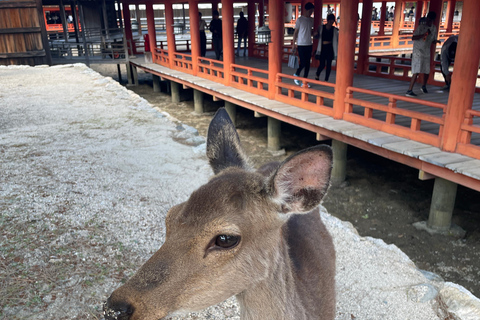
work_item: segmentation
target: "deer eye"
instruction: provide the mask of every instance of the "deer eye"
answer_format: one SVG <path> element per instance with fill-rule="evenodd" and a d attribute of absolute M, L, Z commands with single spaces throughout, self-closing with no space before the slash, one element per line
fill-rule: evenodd
<path fill-rule="evenodd" d="M 216 237 L 215 241 L 215 245 L 221 248 L 228 249 L 235 247 L 239 242 L 240 241 L 240 237 L 239 236 L 225 235 L 220 235 Z"/>

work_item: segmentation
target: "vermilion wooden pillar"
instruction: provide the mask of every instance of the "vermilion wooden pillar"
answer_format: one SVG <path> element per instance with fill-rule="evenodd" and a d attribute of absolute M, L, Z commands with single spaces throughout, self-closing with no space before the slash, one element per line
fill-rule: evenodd
<path fill-rule="evenodd" d="M 341 26 L 339 33 L 338 54 L 336 76 L 336 84 L 334 98 L 334 119 L 342 119 L 345 109 L 345 99 L 347 87 L 353 85 L 353 65 L 354 61 L 358 11 L 358 6 L 359 0 L 341 0 L 341 11 L 340 16 Z"/>
<path fill-rule="evenodd" d="M 234 23 L 233 19 L 234 14 L 233 9 L 233 0 L 222 0 L 222 31 L 223 53 L 224 75 L 224 82 L 226 86 L 230 85 L 231 66 L 235 61 L 234 38 Z"/>
<path fill-rule="evenodd" d="M 373 0 L 363 0 L 362 16 L 360 33 L 359 48 L 357 66 L 357 70 L 356 70 L 358 74 L 364 74 L 365 70 L 366 63 L 368 59 L 369 46 L 371 27 L 371 23 L 373 4 Z M 343 28 L 343 22 L 341 18 L 342 24 Z M 383 19 L 383 13 L 382 16 Z"/>
<path fill-rule="evenodd" d="M 275 94 L 275 89 L 276 75 L 282 72 L 282 54 L 283 48 L 284 26 L 284 0 L 270 0 L 269 25 L 271 32 L 271 43 L 269 43 L 268 58 L 268 82 L 269 98 L 274 100 Z"/>
<path fill-rule="evenodd" d="M 429 1 L 423 1 L 423 9 L 422 16 L 426 16 L 429 10 L 428 11 L 429 7 Z"/>
<path fill-rule="evenodd" d="M 429 12 L 433 11 L 434 12 L 435 12 L 437 17 L 436 20 L 434 24 L 437 28 L 438 32 L 440 29 L 440 23 L 442 15 L 443 7 L 443 0 L 431 0 L 430 3 Z"/>
<path fill-rule="evenodd" d="M 173 11 L 172 4 L 170 1 L 166 1 L 165 4 L 165 21 L 166 27 L 168 52 L 169 62 L 170 68 L 173 68 L 174 63 L 173 59 L 175 55 L 176 48 L 174 31 L 173 24 L 174 24 L 173 19 Z"/>
<path fill-rule="evenodd" d="M 156 37 L 155 22 L 154 17 L 153 2 L 149 1 L 145 3 L 146 7 L 147 25 L 148 32 L 149 38 L 150 51 L 152 52 L 152 56 L 155 62 L 155 58 L 154 58 L 156 50 Z"/>
<path fill-rule="evenodd" d="M 478 35 L 478 18 L 480 15 L 480 7 L 476 0 L 463 0 L 463 6 L 461 32 L 460 31 L 458 42 L 454 69 L 445 118 L 445 124 L 442 137 L 441 148 L 446 151 L 455 152 L 458 139 L 460 138 L 460 128 L 464 120 L 466 110 L 471 109 L 474 96 L 480 57 L 480 43 Z"/>
<path fill-rule="evenodd" d="M 127 41 L 127 43 L 129 50 L 128 54 L 136 54 L 136 48 L 133 42 L 133 38 L 131 26 L 131 20 L 130 15 L 129 4 L 127 3 L 122 2 L 125 32 L 125 36 Z"/>
<path fill-rule="evenodd" d="M 421 19 L 423 10 L 423 1 L 418 1 L 416 2 L 415 17 L 415 24 L 414 28 L 416 29 L 418 27 L 420 19 Z"/>
<path fill-rule="evenodd" d="M 259 14 L 258 21 L 258 26 L 260 27 L 264 25 L 264 0 L 259 0 L 258 5 L 258 10 Z"/>
<path fill-rule="evenodd" d="M 218 1 L 212 1 L 212 12 L 216 10 L 218 10 Z"/>
<path fill-rule="evenodd" d="M 378 34 L 379 36 L 383 36 L 384 34 L 385 23 L 386 19 L 387 11 L 387 3 L 386 1 L 382 1 L 382 3 L 380 11 L 380 22 Z M 362 11 L 362 16 L 363 14 L 363 9 Z M 364 3 L 365 6 L 365 0 L 363 3 Z"/>
<path fill-rule="evenodd" d="M 322 18 L 323 11 L 322 13 L 323 4 L 323 0 L 314 0 L 313 3 L 315 7 L 314 12 L 314 30 L 317 30 L 319 25 L 321 25 L 323 21 L 323 16 Z M 314 48 L 315 50 L 316 46 L 314 46 Z"/>
<path fill-rule="evenodd" d="M 255 0 L 249 0 L 247 9 L 248 19 L 248 55 L 249 57 L 253 57 L 254 53 L 255 33 L 255 23 L 256 5 Z"/>
<path fill-rule="evenodd" d="M 198 66 L 198 58 L 201 54 L 200 41 L 199 20 L 199 16 L 198 3 L 194 0 L 188 0 L 189 8 L 190 27 L 191 45 L 191 50 L 192 62 L 193 74 L 197 76 Z"/>
<path fill-rule="evenodd" d="M 456 0 L 450 0 L 449 2 L 448 0 L 446 15 L 446 31 L 447 33 L 451 33 L 453 29 L 453 22 Z"/>
<path fill-rule="evenodd" d="M 399 35 L 400 27 L 403 23 L 402 18 L 403 15 L 402 2 L 401 0 L 396 0 L 395 4 L 394 19 L 393 24 L 392 35 L 391 39 L 392 47 L 395 48 L 398 46 L 399 40 Z"/>

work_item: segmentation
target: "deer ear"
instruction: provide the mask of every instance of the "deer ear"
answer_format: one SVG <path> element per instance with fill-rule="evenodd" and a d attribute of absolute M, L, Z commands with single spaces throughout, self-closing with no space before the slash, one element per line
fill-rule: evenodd
<path fill-rule="evenodd" d="M 209 162 L 215 174 L 217 174 L 224 169 L 233 166 L 246 169 L 249 169 L 248 158 L 241 146 L 239 137 L 235 128 L 227 112 L 224 108 L 220 108 L 216 113 L 209 126 L 207 140 L 207 151 L 206 151 Z"/>
<path fill-rule="evenodd" d="M 321 145 L 301 151 L 291 156 L 284 161 L 270 179 L 271 187 L 272 187 L 275 200 L 281 204 L 281 213 L 305 213 L 309 212 L 319 205 L 329 186 L 332 164 L 332 153 L 331 148 L 325 145 Z"/>

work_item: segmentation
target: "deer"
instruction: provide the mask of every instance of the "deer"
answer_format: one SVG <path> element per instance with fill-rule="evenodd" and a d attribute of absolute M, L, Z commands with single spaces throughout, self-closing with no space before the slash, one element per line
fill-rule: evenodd
<path fill-rule="evenodd" d="M 162 246 L 127 282 L 112 293 L 103 306 L 105 320 L 157 320 L 174 315 L 201 310 L 235 296 L 240 308 L 241 320 L 333 320 L 335 316 L 335 251 L 332 238 L 322 220 L 318 208 L 329 187 L 332 164 L 332 151 L 328 145 L 319 145 L 297 152 L 281 162 L 271 162 L 254 171 L 242 146 L 237 132 L 225 108 L 217 110 L 208 128 L 206 154 L 214 175 L 209 181 L 193 192 L 186 202 L 173 206 L 165 217 L 166 237 Z"/>

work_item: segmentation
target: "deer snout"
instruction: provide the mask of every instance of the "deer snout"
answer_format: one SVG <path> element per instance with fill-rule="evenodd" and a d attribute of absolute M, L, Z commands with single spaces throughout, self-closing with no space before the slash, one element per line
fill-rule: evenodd
<path fill-rule="evenodd" d="M 113 301 L 112 297 L 109 297 L 103 306 L 104 314 L 104 320 L 126 320 L 130 319 L 131 315 L 133 314 L 134 310 L 133 306 L 126 302 L 122 301 Z"/>

